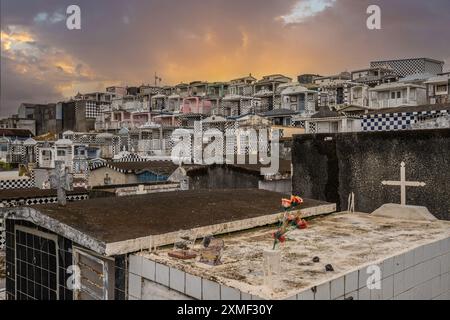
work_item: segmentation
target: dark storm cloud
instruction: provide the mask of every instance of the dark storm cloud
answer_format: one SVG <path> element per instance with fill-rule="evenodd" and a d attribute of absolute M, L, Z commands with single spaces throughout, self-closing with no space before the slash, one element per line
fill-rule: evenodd
<path fill-rule="evenodd" d="M 450 1 L 444 0 L 319 0 L 330 4 L 324 10 L 296 23 L 293 18 L 288 25 L 283 17 L 296 17 L 299 0 L 275 0 L 271 1 L 251 0 L 133 0 L 129 1 L 109 0 L 88 0 L 75 1 L 82 9 L 82 31 L 69 31 L 59 17 L 73 1 L 59 0 L 2 0 L 1 30 L 6 33 L 13 25 L 31 35 L 32 46 L 6 54 L 17 54 L 2 62 L 9 74 L 2 71 L 2 94 L 0 115 L 14 111 L 19 101 L 33 99 L 37 101 L 56 99 L 75 90 L 96 90 L 107 84 L 132 84 L 151 83 L 155 72 L 162 76 L 165 83 L 173 84 L 179 81 L 202 80 L 228 80 L 251 72 L 256 75 L 278 72 L 293 76 L 302 72 L 331 73 L 367 66 L 371 59 L 395 58 L 421 56 L 450 60 L 450 46 L 446 40 L 450 18 Z M 372 3 L 382 7 L 382 31 L 369 31 L 366 27 L 366 9 Z M 318 1 L 301 0 L 313 9 L 317 9 Z M 6 52 L 2 45 L 2 56 Z M 21 54 L 27 57 L 19 59 Z"/>

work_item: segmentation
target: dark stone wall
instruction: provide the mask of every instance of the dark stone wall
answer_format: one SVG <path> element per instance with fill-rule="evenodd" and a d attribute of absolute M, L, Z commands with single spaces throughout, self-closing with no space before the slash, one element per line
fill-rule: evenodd
<path fill-rule="evenodd" d="M 450 220 L 450 129 L 391 132 L 334 134 L 305 135 L 295 137 L 292 157 L 294 169 L 293 184 L 293 193 L 309 198 L 337 203 L 339 210 L 346 210 L 348 205 L 348 197 L 351 192 L 355 193 L 355 210 L 371 213 L 385 203 L 400 203 L 400 187 L 384 186 L 380 183 L 384 180 L 400 181 L 400 164 L 403 160 L 406 164 L 406 181 L 418 181 L 427 183 L 426 187 L 420 188 L 412 187 L 407 189 L 407 204 L 425 206 L 437 217 L 441 219 Z"/>
<path fill-rule="evenodd" d="M 199 170 L 195 170 L 193 173 L 189 172 L 188 174 L 190 178 L 190 190 L 209 189 L 245 189 L 258 188 L 259 180 L 263 177 L 256 174 L 248 173 L 231 169 L 224 166 L 211 166 Z"/>

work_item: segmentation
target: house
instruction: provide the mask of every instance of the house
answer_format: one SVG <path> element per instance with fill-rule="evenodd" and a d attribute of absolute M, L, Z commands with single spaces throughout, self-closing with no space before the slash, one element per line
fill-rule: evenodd
<path fill-rule="evenodd" d="M 22 103 L 18 110 L 18 118 L 35 122 L 35 127 L 33 131 L 36 135 L 40 135 L 45 134 L 50 132 L 54 133 L 58 133 L 62 131 L 62 119 L 60 114 L 57 114 L 56 104 L 38 104 Z"/>
<path fill-rule="evenodd" d="M 292 118 L 299 113 L 298 111 L 294 111 L 290 109 L 276 109 L 262 113 L 258 114 L 261 116 L 269 120 L 273 125 L 278 126 L 291 126 L 292 124 Z"/>
<path fill-rule="evenodd" d="M 427 87 L 427 97 L 430 104 L 445 104 L 450 103 L 450 74 L 444 74 L 433 77 L 429 79 L 424 83 Z"/>
<path fill-rule="evenodd" d="M 88 168 L 88 151 L 87 153 L 88 146 L 87 144 L 75 143 L 71 140 L 67 139 L 60 139 L 53 143 L 55 144 L 46 143 L 38 147 L 38 168 L 45 169 L 55 169 L 55 161 L 63 161 L 65 165 L 71 173 L 78 175 L 84 175 Z"/>
<path fill-rule="evenodd" d="M 445 63 L 442 61 L 437 60 L 428 58 L 410 58 L 406 59 L 384 60 L 370 62 L 370 68 L 385 68 L 387 67 L 393 70 L 398 76 L 403 77 L 419 73 L 428 73 L 436 75 L 443 72 L 443 67 Z"/>
<path fill-rule="evenodd" d="M 198 96 L 191 96 L 193 97 L 184 98 L 182 103 L 181 110 L 180 110 L 182 114 L 200 114 L 209 115 L 211 112 L 212 104 L 209 100 L 202 98 Z"/>
<path fill-rule="evenodd" d="M 166 95 L 162 94 L 158 94 L 151 97 L 151 111 L 155 111 L 159 112 L 165 110 L 167 107 L 167 102 L 168 98 Z"/>
<path fill-rule="evenodd" d="M 395 108 L 390 108 L 372 111 L 362 116 L 362 131 L 368 132 L 385 131 L 409 130 L 421 127 L 421 123 L 431 120 L 442 119 L 448 118 L 450 114 L 450 104 L 446 104 L 444 105 L 431 105 L 409 106 L 403 106 Z M 443 124 L 443 128 L 448 128 L 448 121 L 447 125 Z M 439 128 L 439 126 L 435 126 L 432 128 Z"/>
<path fill-rule="evenodd" d="M 108 162 L 95 165 L 90 168 L 88 180 L 91 187 L 110 185 L 122 185 L 166 181 L 179 166 L 170 161 L 140 161 L 138 162 Z"/>
<path fill-rule="evenodd" d="M 213 83 L 209 83 L 207 89 L 206 97 L 212 104 L 212 113 L 215 114 L 219 114 L 221 111 L 221 101 L 223 97 L 227 94 L 229 84 L 225 82 L 215 82 Z"/>
<path fill-rule="evenodd" d="M 229 83 L 228 91 L 229 95 L 240 96 L 250 96 L 254 94 L 254 83 L 258 80 L 250 74 L 249 76 L 231 80 Z"/>
<path fill-rule="evenodd" d="M 364 84 L 351 81 L 351 74 L 348 72 L 343 72 L 337 75 L 315 78 L 314 82 L 318 87 L 318 107 L 327 107 L 331 109 L 339 109 L 351 105 L 366 106 L 363 104 L 367 104 L 368 86 Z"/>
<path fill-rule="evenodd" d="M 319 85 L 323 85 L 331 82 L 340 81 L 347 81 L 351 80 L 351 75 L 350 73 L 345 71 L 335 75 L 319 77 L 314 77 L 313 82 L 314 84 Z"/>
<path fill-rule="evenodd" d="M 211 235 L 218 236 L 276 224 L 283 214 L 280 205 L 282 194 L 260 190 L 239 189 L 235 190 L 205 190 L 158 193 L 129 197 L 92 199 L 80 202 L 70 202 L 64 208 L 54 204 L 19 208 L 0 209 L 6 225 L 6 261 L 7 275 L 6 288 L 8 300 L 121 300 L 141 298 L 141 287 L 144 283 L 136 266 L 133 254 L 148 250 L 152 251 L 175 244 L 185 233 L 192 234 L 197 240 Z M 332 204 L 305 199 L 304 204 L 294 212 L 307 216 L 334 212 L 336 207 Z M 158 281 L 169 281 L 170 267 L 159 263 L 156 267 Z M 68 268 L 75 265 L 80 272 L 80 285 L 72 288 Z M 21 268 L 22 264 L 31 264 L 33 272 L 27 272 L 27 268 Z M 270 236 L 267 230 L 265 236 L 270 243 Z M 174 282 L 178 277 L 173 273 L 171 278 Z M 249 262 L 258 262 L 248 257 Z M 252 206 L 248 206 L 248 201 L 252 201 Z M 162 255 L 168 254 L 161 249 Z M 32 287 L 23 284 L 32 283 Z M 47 276 L 42 278 L 42 271 Z"/>
<path fill-rule="evenodd" d="M 297 112 L 304 114 L 311 114 L 315 113 L 316 109 L 317 97 L 317 92 L 313 90 L 309 90 L 301 85 L 299 84 L 294 84 L 290 86 L 281 91 L 281 97 L 282 101 L 281 105 L 281 109 L 291 110 Z"/>
<path fill-rule="evenodd" d="M 11 164 L 26 164 L 35 162 L 36 148 L 37 143 L 32 137 L 31 139 L 32 134 L 29 130 L 15 129 L 0 129 L 0 161 L 2 161 Z"/>
<path fill-rule="evenodd" d="M 415 84 L 404 82 L 398 82 L 396 83 L 388 83 L 377 86 L 373 88 L 369 89 L 369 109 L 377 109 L 394 108 L 404 106 L 415 106 L 427 104 L 426 87 L 422 85 Z"/>
<path fill-rule="evenodd" d="M 373 87 L 386 83 L 389 83 L 398 81 L 399 77 L 392 68 L 388 67 L 378 67 L 374 68 L 369 68 L 357 70 L 351 72 L 351 81 L 354 82 L 364 84 Z"/>
<path fill-rule="evenodd" d="M 261 99 L 261 104 L 256 111 L 257 113 L 264 112 L 279 108 L 281 107 L 281 95 L 278 89 L 280 85 L 285 84 L 292 82 L 292 79 L 286 76 L 279 74 L 265 76 L 254 84 L 254 97 Z"/>
<path fill-rule="evenodd" d="M 323 77 L 317 74 L 302 74 L 297 77 L 297 79 L 298 83 L 302 85 L 309 85 L 313 84 L 315 79 L 318 78 Z"/>
<path fill-rule="evenodd" d="M 222 99 L 221 106 L 220 114 L 226 117 L 230 117 L 244 115 L 255 112 L 255 110 L 258 110 L 261 103 L 261 98 L 257 98 L 252 96 L 245 95 L 241 95 L 229 94 Z"/>
<path fill-rule="evenodd" d="M 309 134 L 330 133 L 337 133 L 356 132 L 361 131 L 361 119 L 359 115 L 352 112 L 348 113 L 339 111 L 333 111 L 326 108 L 321 108 L 317 113 L 309 117 L 297 116 L 293 117 L 292 121 L 300 127 L 305 129 L 305 133 Z"/>

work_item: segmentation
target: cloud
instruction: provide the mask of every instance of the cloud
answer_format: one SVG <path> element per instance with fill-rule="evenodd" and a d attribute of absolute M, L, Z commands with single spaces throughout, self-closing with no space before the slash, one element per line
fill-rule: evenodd
<path fill-rule="evenodd" d="M 446 0 L 338 0 L 334 1 L 286 0 L 184 0 L 127 0 L 78 0 L 82 17 L 81 31 L 68 31 L 64 23 L 50 23 L 54 12 L 64 13 L 71 0 L 1 0 L 2 55 L 9 57 L 1 62 L 8 67 L 8 74 L 2 80 L 2 103 L 0 113 L 12 113 L 17 106 L 18 95 L 23 91 L 23 100 L 29 100 L 34 89 L 36 102 L 58 96 L 72 96 L 78 91 L 104 90 L 103 84 L 139 85 L 143 83 L 152 83 L 155 71 L 163 78 L 163 84 L 169 85 L 196 80 L 225 81 L 252 73 L 257 77 L 273 73 L 283 73 L 293 78 L 302 73 L 330 74 L 369 66 L 370 60 L 423 56 L 439 59 L 450 59 L 450 46 L 441 36 L 447 34 L 450 17 L 450 2 Z M 372 4 L 380 5 L 382 12 L 382 31 L 367 30 L 367 7 Z M 40 13 L 47 13 L 45 21 L 37 23 L 34 19 Z"/>
<path fill-rule="evenodd" d="M 68 53 L 63 49 L 57 48 L 41 41 L 37 35 L 27 28 L 22 26 L 10 26 L 1 31 L 1 90 L 0 115 L 6 115 L 17 109 L 21 102 L 30 102 L 43 103 L 54 102 L 74 95 L 75 90 L 88 90 L 92 88 L 103 91 L 105 84 L 110 85 L 109 81 L 101 77 L 82 61 Z"/>
<path fill-rule="evenodd" d="M 41 12 L 36 15 L 33 20 L 37 23 L 44 23 L 55 24 L 65 20 L 66 16 L 61 12 L 57 11 L 52 14 L 50 14 L 46 12 Z"/>
<path fill-rule="evenodd" d="M 335 4 L 336 0 L 300 0 L 287 15 L 284 15 L 280 17 L 284 22 L 285 24 L 300 23 L 304 22 L 331 7 Z"/>

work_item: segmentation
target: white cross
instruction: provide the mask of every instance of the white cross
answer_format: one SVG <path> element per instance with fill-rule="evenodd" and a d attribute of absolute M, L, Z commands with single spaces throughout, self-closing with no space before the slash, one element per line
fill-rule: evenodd
<path fill-rule="evenodd" d="M 392 186 L 400 186 L 401 188 L 401 205 L 406 205 L 406 187 L 422 187 L 426 186 L 426 183 L 420 182 L 414 182 L 406 181 L 406 168 L 405 170 L 406 165 L 405 162 L 401 162 L 401 174 L 400 181 L 383 181 L 382 183 L 383 185 Z"/>

